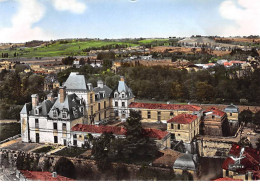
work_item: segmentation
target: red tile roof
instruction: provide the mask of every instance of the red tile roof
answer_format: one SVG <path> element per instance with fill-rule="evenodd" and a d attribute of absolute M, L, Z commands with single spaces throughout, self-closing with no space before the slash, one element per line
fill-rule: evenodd
<path fill-rule="evenodd" d="M 212 112 L 212 114 L 222 117 L 226 114 L 226 113 L 220 110 L 215 107 L 210 107 L 212 108 L 209 108 L 203 112 L 206 112 L 204 113 L 208 112 Z"/>
<path fill-rule="evenodd" d="M 52 177 L 52 173 L 50 172 L 33 171 L 21 170 L 20 171 L 24 176 L 26 178 L 29 180 L 40 181 L 75 181 L 75 180 L 59 175 L 56 176 L 58 177 Z"/>
<path fill-rule="evenodd" d="M 167 121 L 167 123 L 171 123 L 174 122 L 172 123 L 185 124 L 189 124 L 196 120 L 198 117 L 196 115 L 186 114 L 181 114 L 179 115 L 178 115 Z"/>
<path fill-rule="evenodd" d="M 200 111 L 201 109 L 201 107 L 194 105 L 189 105 L 173 104 L 164 104 L 148 103 L 142 103 L 132 102 L 129 106 L 129 108 L 137 108 L 150 109 L 154 109 L 171 110 L 181 110 L 196 111 Z"/>
<path fill-rule="evenodd" d="M 236 179 L 225 177 L 227 178 L 219 178 L 212 181 L 244 181 L 241 179 Z"/>
<path fill-rule="evenodd" d="M 230 61 L 230 63 L 235 64 L 233 63 L 237 63 L 242 64 L 247 62 L 245 61 Z"/>
<path fill-rule="evenodd" d="M 77 124 L 70 129 L 73 131 L 77 131 L 93 133 L 101 133 L 99 134 L 106 133 L 104 132 L 110 133 L 110 132 L 116 135 L 126 135 L 127 130 L 125 128 L 121 127 L 110 126 L 96 125 L 95 125 Z M 169 134 L 167 131 L 162 131 L 158 129 L 154 129 L 148 128 L 147 129 L 143 129 L 145 134 L 149 137 L 151 138 L 155 138 L 160 140 L 161 139 L 165 137 L 165 136 Z"/>
<path fill-rule="evenodd" d="M 169 134 L 167 131 L 163 131 L 158 129 L 157 129 L 148 128 L 144 129 L 144 131 L 147 136 L 151 138 L 160 139 L 158 140 L 162 139 Z"/>
<path fill-rule="evenodd" d="M 73 131 L 92 132 L 90 133 L 101 133 L 101 134 L 106 132 L 108 133 L 112 132 L 113 134 L 120 135 L 124 135 L 126 134 L 126 130 L 122 127 L 108 126 L 98 125 L 100 126 L 96 125 L 90 125 L 82 124 L 78 124 L 74 126 L 70 129 Z"/>
<path fill-rule="evenodd" d="M 249 147 L 245 147 L 245 149 L 243 155 L 246 158 L 241 159 L 241 164 L 245 166 L 244 167 L 243 169 L 236 170 L 241 172 L 250 171 L 260 171 L 260 166 L 259 168 L 260 162 L 260 151 L 258 151 L 255 149 Z M 230 155 L 237 157 L 240 155 L 241 148 L 242 147 L 236 144 L 233 144 L 229 152 L 229 156 Z M 222 168 L 226 170 L 228 170 L 228 166 L 231 164 L 234 164 L 234 160 L 229 157 L 227 158 L 226 158 L 222 165 Z"/>

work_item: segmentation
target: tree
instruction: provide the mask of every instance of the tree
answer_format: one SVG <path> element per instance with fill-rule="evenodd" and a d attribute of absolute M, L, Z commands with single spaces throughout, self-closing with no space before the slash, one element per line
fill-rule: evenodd
<path fill-rule="evenodd" d="M 260 138 L 258 138 L 256 144 L 257 149 L 260 150 Z"/>
<path fill-rule="evenodd" d="M 141 123 L 141 115 L 139 111 L 134 111 L 130 110 L 130 116 L 127 120 L 125 124 L 125 127 L 127 131 L 126 134 L 126 139 L 124 151 L 124 155 L 126 159 L 141 160 L 146 159 L 150 159 L 155 157 L 158 151 L 158 149 L 154 141 L 150 140 L 143 129 Z"/>
<path fill-rule="evenodd" d="M 240 141 L 238 143 L 240 146 L 245 147 L 252 147 L 252 146 L 251 142 L 246 138 L 248 137 L 242 137 Z"/>
<path fill-rule="evenodd" d="M 255 125 L 260 126 L 260 111 L 257 111 L 254 115 L 252 121 Z"/>
<path fill-rule="evenodd" d="M 196 92 L 197 100 L 200 101 L 209 101 L 213 99 L 214 95 L 214 90 L 213 86 L 212 86 L 209 84 L 205 82 L 197 82 L 196 85 Z"/>
<path fill-rule="evenodd" d="M 61 157 L 57 162 L 54 168 L 54 171 L 58 172 L 57 173 L 57 174 L 70 178 L 74 178 L 75 180 L 76 176 L 75 167 L 73 163 L 68 159 L 64 157 Z"/>
<path fill-rule="evenodd" d="M 240 125 L 243 121 L 244 122 L 246 126 L 248 124 L 246 123 L 252 122 L 252 118 L 253 114 L 248 108 L 247 110 L 243 110 L 243 111 L 239 113 L 239 117 L 238 117 Z"/>

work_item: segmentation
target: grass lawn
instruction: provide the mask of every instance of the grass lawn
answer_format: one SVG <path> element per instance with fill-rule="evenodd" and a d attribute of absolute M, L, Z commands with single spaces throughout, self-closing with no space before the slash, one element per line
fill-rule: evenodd
<path fill-rule="evenodd" d="M 139 42 L 139 43 L 146 44 L 158 41 L 169 41 L 169 39 L 145 39 L 140 41 Z"/>
<path fill-rule="evenodd" d="M 0 124 L 0 141 L 4 140 L 8 138 L 16 135 L 21 133 L 21 128 L 20 123 L 7 123 L 5 124 Z"/>
<path fill-rule="evenodd" d="M 46 153 L 50 151 L 55 149 L 55 147 L 51 146 L 45 146 L 43 147 L 42 147 L 33 151 L 35 153 Z"/>
<path fill-rule="evenodd" d="M 29 58 L 36 57 L 47 57 L 64 56 L 81 55 L 85 55 L 87 54 L 81 50 L 84 49 L 91 47 L 99 47 L 116 44 L 123 45 L 121 44 L 126 44 L 129 46 L 137 46 L 137 44 L 130 43 L 126 42 L 104 41 L 90 40 L 92 41 L 79 41 L 73 40 L 75 41 L 69 41 L 69 43 L 62 43 L 58 42 L 48 45 L 47 47 L 45 46 L 30 48 L 19 48 L 3 50 L 0 50 L 0 52 L 9 53 L 9 58 L 13 57 L 15 52 L 19 54 L 20 57 L 25 57 Z"/>
<path fill-rule="evenodd" d="M 59 151 L 54 153 L 53 155 L 55 155 L 67 157 L 74 157 L 78 156 L 87 151 L 87 149 L 75 147 L 67 147 Z"/>

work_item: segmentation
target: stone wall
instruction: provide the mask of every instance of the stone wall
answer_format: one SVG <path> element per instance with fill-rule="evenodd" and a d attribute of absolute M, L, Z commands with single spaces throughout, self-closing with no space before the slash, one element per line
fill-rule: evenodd
<path fill-rule="evenodd" d="M 202 157 L 221 158 L 226 158 L 233 143 L 235 143 L 235 141 L 225 140 L 216 138 L 208 139 L 203 139 L 203 137 L 199 138 L 197 138 L 196 142 L 199 155 Z"/>
<path fill-rule="evenodd" d="M 111 163 L 110 169 L 104 171 L 100 171 L 95 160 L 78 158 L 66 157 L 68 159 L 72 162 L 75 167 L 76 176 L 76 180 L 119 180 L 138 180 L 138 174 L 142 166 L 140 165 L 129 164 L 117 163 Z M 22 157 L 27 159 L 22 163 L 27 165 L 25 167 L 29 170 L 45 171 L 54 172 L 55 165 L 61 157 L 61 156 L 32 153 L 21 151 L 15 151 L 3 149 L 0 149 L 0 167 L 4 168 L 17 169 L 16 165 L 18 161 L 18 159 Z M 160 172 L 166 175 L 173 172 L 171 169 L 148 166 L 146 168 L 153 169 L 156 173 Z"/>

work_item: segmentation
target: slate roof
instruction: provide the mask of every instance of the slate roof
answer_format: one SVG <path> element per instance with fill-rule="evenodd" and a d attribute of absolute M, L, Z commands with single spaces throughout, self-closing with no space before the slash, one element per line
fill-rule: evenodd
<path fill-rule="evenodd" d="M 131 89 L 126 85 L 125 81 L 119 81 L 117 87 L 113 90 L 113 94 L 115 92 L 121 93 L 124 92 L 126 93 L 126 97 L 127 99 L 131 98 L 135 97 L 134 96 Z"/>
<path fill-rule="evenodd" d="M 69 90 L 76 90 L 85 91 L 89 90 L 87 88 L 87 82 L 84 75 L 79 75 L 78 72 L 71 72 L 68 78 L 64 84 L 65 87 L 66 85 L 66 89 Z"/>
<path fill-rule="evenodd" d="M 222 117 L 225 116 L 226 113 L 214 107 L 212 107 L 204 111 L 205 113 L 210 112 L 212 112 L 211 116 L 213 114 L 214 115 Z"/>
<path fill-rule="evenodd" d="M 35 107 L 36 110 L 38 107 L 39 111 L 39 115 L 38 113 L 37 116 L 47 116 L 50 110 L 53 105 L 53 101 L 52 103 L 50 100 L 44 100 L 43 102 L 39 103 L 39 105 Z M 36 115 L 34 109 L 33 110 L 32 112 L 31 110 L 31 115 Z"/>
<path fill-rule="evenodd" d="M 83 116 L 83 114 L 80 110 L 79 108 L 82 107 L 84 107 L 84 104 L 80 104 L 80 98 L 74 93 L 75 94 L 66 95 L 65 99 L 63 103 L 60 102 L 60 97 L 58 97 L 56 101 L 52 107 L 48 114 L 50 118 L 55 119 L 57 118 L 53 116 L 53 110 L 57 110 L 58 114 L 58 119 L 61 118 L 62 118 L 62 111 L 65 110 L 68 112 L 68 118 L 66 119 L 74 120 L 72 119 L 77 119 Z M 77 116 L 74 114 L 77 113 Z"/>
<path fill-rule="evenodd" d="M 187 105 L 171 104 L 164 104 L 148 103 L 144 103 L 132 102 L 129 106 L 129 108 L 135 108 L 150 109 L 154 109 L 171 110 L 178 110 L 195 111 L 200 111 L 201 109 L 201 107 L 193 105 Z"/>
<path fill-rule="evenodd" d="M 20 110 L 20 114 L 29 114 L 29 113 L 32 109 L 32 104 L 30 103 L 26 103 L 23 107 L 21 111 Z"/>
<path fill-rule="evenodd" d="M 223 110 L 226 112 L 234 113 L 238 113 L 239 110 L 238 107 L 232 104 L 228 106 Z"/>
<path fill-rule="evenodd" d="M 111 93 L 112 93 L 112 89 L 105 85 L 103 85 L 103 88 L 97 87 L 96 87 L 92 90 L 96 93 L 94 94 L 100 94 L 98 93 L 104 92 L 105 93 L 105 97 L 102 98 L 106 98 L 110 97 Z M 98 100 L 101 99 L 100 97 Z"/>
<path fill-rule="evenodd" d="M 174 161 L 173 169 L 191 170 L 196 170 L 196 162 L 193 158 L 193 155 L 191 154 L 186 153 L 184 154 L 178 158 L 177 158 L 175 162 Z"/>
<path fill-rule="evenodd" d="M 52 177 L 52 173 L 50 172 L 35 171 L 21 170 L 20 171 L 26 179 L 36 181 L 74 181 L 76 180 L 59 175 L 56 176 L 58 177 Z"/>
<path fill-rule="evenodd" d="M 184 124 L 189 124 L 196 120 L 198 117 L 199 116 L 188 114 L 180 114 L 176 116 L 167 121 L 167 123 L 171 123 Z"/>

